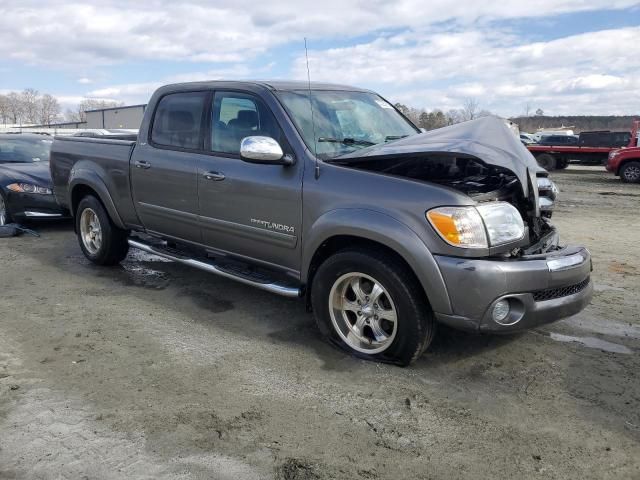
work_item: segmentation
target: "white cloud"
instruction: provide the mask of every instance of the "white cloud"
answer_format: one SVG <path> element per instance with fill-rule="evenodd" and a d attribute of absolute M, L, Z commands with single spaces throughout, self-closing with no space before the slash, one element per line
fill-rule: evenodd
<path fill-rule="evenodd" d="M 422 29 L 448 20 L 463 25 L 500 19 L 535 17 L 589 10 L 625 8 L 635 5 L 637 0 L 538 0 L 535 5 L 519 1 L 493 2 L 435 0 L 427 2 L 420 0 L 371 0 L 367 2 L 336 0 L 291 2 L 286 0 L 255 2 L 251 0 L 192 0 L 184 3 L 171 0 L 153 0 L 134 2 L 115 0 L 100 2 L 69 3 L 61 0 L 23 0 L 16 6 L 0 8 L 0 53 L 3 57 L 29 63 L 63 67 L 77 67 L 89 65 L 106 65 L 134 59 L 222 62 L 240 62 L 260 54 L 275 46 L 292 41 L 301 41 L 304 35 L 312 38 L 346 38 L 388 29 Z M 460 38 L 440 37 L 437 48 L 458 50 Z M 396 43 L 407 40 L 400 37 L 393 37 Z"/>
<path fill-rule="evenodd" d="M 92 90 L 86 93 L 86 97 L 122 101 L 128 104 L 139 103 L 146 103 L 155 89 L 163 85 L 171 83 L 190 82 L 224 79 L 233 79 L 248 78 L 254 71 L 250 70 L 245 64 L 235 64 L 225 68 L 200 72 L 193 72 L 169 76 L 161 78 L 153 82 L 146 82 L 115 85 Z M 262 70 L 262 73 L 269 69 L 269 65 Z"/>
<path fill-rule="evenodd" d="M 634 88 L 640 82 L 640 56 L 631 51 L 640 39 L 640 28 L 624 28 L 574 35 L 549 41 L 529 42 L 495 25 L 497 20 L 555 16 L 566 13 L 636 7 L 638 0 L 539 0 L 534 4 L 518 1 L 489 2 L 438 0 L 372 0 L 364 1 L 266 0 L 190 0 L 182 3 L 171 0 L 112 0 L 71 3 L 60 0 L 22 0 L 10 6 L 0 5 L 0 57 L 13 63 L 35 65 L 47 71 L 60 70 L 86 89 L 86 95 L 135 103 L 145 102 L 156 87 L 169 82 L 223 78 L 269 77 L 276 46 L 302 44 L 302 37 L 309 37 L 312 79 L 361 85 L 380 90 L 389 99 L 423 107 L 458 108 L 466 97 L 477 97 L 482 107 L 504 114 L 520 113 L 527 103 L 551 113 L 634 113 L 639 109 Z M 135 64 L 143 61 L 151 65 L 166 62 L 178 63 L 182 72 L 197 68 L 205 71 L 158 77 L 141 76 L 128 82 L 105 83 L 110 77 L 109 67 L 116 64 Z M 304 57 L 294 58 L 290 76 L 306 79 Z M 364 35 L 369 39 L 348 47 L 313 49 L 315 44 L 343 44 Z M 193 62 L 224 65 L 214 70 L 190 66 Z M 268 64 L 264 71 L 248 66 L 260 62 Z M 286 53 L 277 62 L 286 64 L 290 60 Z"/>
<path fill-rule="evenodd" d="M 621 55 L 621 46 L 640 44 L 640 27 L 586 33 L 544 42 L 519 44 L 509 37 L 478 29 L 454 33 L 429 34 L 415 31 L 387 37 L 382 37 L 355 46 L 310 52 L 311 76 L 315 80 L 367 85 L 382 91 L 390 99 L 400 99 L 414 106 L 445 109 L 461 105 L 465 97 L 476 97 L 482 106 L 505 115 L 520 114 L 526 103 L 556 114 L 578 113 L 611 114 L 639 113 L 640 105 L 636 100 L 636 87 L 640 82 L 640 55 Z M 301 56 L 295 61 L 294 76 L 301 79 L 306 78 L 305 58 Z"/>

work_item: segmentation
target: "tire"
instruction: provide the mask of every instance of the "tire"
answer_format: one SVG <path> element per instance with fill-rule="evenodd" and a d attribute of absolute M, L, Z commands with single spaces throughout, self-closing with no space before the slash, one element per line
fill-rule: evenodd
<path fill-rule="evenodd" d="M 562 159 L 557 162 L 556 167 L 558 170 L 565 169 L 567 168 L 569 164 L 568 160 L 566 160 Z"/>
<path fill-rule="evenodd" d="M 75 219 L 77 236 L 81 248 L 87 259 L 96 264 L 106 266 L 115 265 L 119 263 L 126 257 L 129 247 L 127 240 L 128 231 L 117 228 L 113 223 L 101 202 L 94 196 L 88 195 L 81 200 L 76 211 Z"/>
<path fill-rule="evenodd" d="M 543 168 L 548 171 L 552 171 L 556 169 L 556 163 L 557 163 L 556 159 L 553 155 L 549 154 L 542 154 L 536 157 L 537 164 Z"/>
<path fill-rule="evenodd" d="M 620 169 L 619 174 L 622 181 L 626 183 L 640 183 L 640 161 L 633 161 L 624 163 Z"/>
<path fill-rule="evenodd" d="M 0 226 L 2 226 L 11 223 L 12 221 L 11 217 L 8 211 L 8 204 L 5 195 L 0 190 Z"/>
<path fill-rule="evenodd" d="M 418 359 L 432 341 L 436 326 L 432 312 L 422 288 L 409 268 L 386 252 L 374 250 L 349 250 L 338 252 L 323 262 L 315 274 L 311 288 L 311 302 L 317 325 L 323 335 L 333 344 L 360 358 L 406 366 Z M 361 304 L 357 304 L 358 298 L 353 283 L 359 289 Z M 389 320 L 395 316 L 395 323 Z"/>

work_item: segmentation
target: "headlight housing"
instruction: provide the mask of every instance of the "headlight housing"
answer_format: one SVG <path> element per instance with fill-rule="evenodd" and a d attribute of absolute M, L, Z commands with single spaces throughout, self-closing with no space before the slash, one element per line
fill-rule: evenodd
<path fill-rule="evenodd" d="M 476 206 L 454 207 L 440 207 L 430 210 L 426 214 L 427 219 L 442 239 L 451 245 L 462 248 L 486 248 L 499 246 L 519 240 L 524 237 L 525 229 L 523 220 L 517 209 L 512 205 L 506 202 L 491 202 Z"/>
<path fill-rule="evenodd" d="M 559 194 L 559 190 L 555 183 L 547 177 L 537 177 L 537 183 L 539 194 L 539 202 L 540 210 L 544 212 L 549 212 L 553 210 L 555 202 Z"/>
<path fill-rule="evenodd" d="M 8 185 L 8 189 L 14 192 L 21 193 L 33 194 L 50 195 L 52 194 L 52 190 L 48 188 L 39 186 L 34 184 L 20 183 L 16 183 Z"/>

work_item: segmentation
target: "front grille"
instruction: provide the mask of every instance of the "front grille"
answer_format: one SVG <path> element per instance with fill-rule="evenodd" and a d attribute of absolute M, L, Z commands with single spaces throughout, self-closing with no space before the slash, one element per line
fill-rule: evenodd
<path fill-rule="evenodd" d="M 588 286 L 591 277 L 588 277 L 579 283 L 569 286 L 540 290 L 533 293 L 533 297 L 536 302 L 550 300 L 567 296 L 572 295 L 578 293 L 583 290 Z"/>

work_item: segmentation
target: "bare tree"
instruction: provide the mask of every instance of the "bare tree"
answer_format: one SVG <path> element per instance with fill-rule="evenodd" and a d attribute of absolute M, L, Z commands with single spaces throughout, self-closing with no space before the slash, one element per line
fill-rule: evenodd
<path fill-rule="evenodd" d="M 9 122 L 7 122 L 10 117 L 9 104 L 8 99 L 6 95 L 0 95 L 0 119 L 5 126 Z"/>
<path fill-rule="evenodd" d="M 44 94 L 40 100 L 39 119 L 40 123 L 43 124 L 49 125 L 54 122 L 60 113 L 61 108 L 57 99 L 49 94 Z"/>
<path fill-rule="evenodd" d="M 22 106 L 24 117 L 24 121 L 28 123 L 37 123 L 39 115 L 39 104 L 40 96 L 38 91 L 31 88 L 27 88 L 20 95 L 23 106 Z"/>
<path fill-rule="evenodd" d="M 9 117 L 13 124 L 22 123 L 23 113 L 23 105 L 20 94 L 16 92 L 10 92 L 6 97 L 7 101 Z"/>
<path fill-rule="evenodd" d="M 464 120 L 472 120 L 477 118 L 477 114 L 479 103 L 476 99 L 472 98 L 468 98 L 464 100 L 463 107 L 461 112 Z"/>
<path fill-rule="evenodd" d="M 524 113 L 525 117 L 530 117 L 531 115 L 531 108 L 532 108 L 530 103 L 528 101 L 525 105 L 525 109 Z"/>
<path fill-rule="evenodd" d="M 448 125 L 452 125 L 464 121 L 463 117 L 462 119 L 461 111 L 456 109 L 450 109 L 446 114 L 447 119 L 447 123 Z"/>

